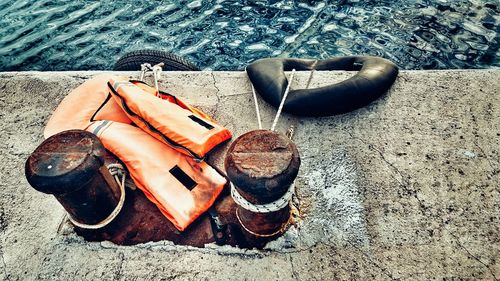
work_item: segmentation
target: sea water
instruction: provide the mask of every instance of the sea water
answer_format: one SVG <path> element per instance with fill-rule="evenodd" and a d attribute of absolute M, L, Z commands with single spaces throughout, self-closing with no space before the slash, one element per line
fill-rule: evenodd
<path fill-rule="evenodd" d="M 156 49 L 172 52 L 187 58 L 204 70 L 240 70 L 257 59 L 267 57 L 294 57 L 322 59 L 336 56 L 357 55 L 373 55 L 388 58 L 404 69 L 443 69 L 499 67 L 499 27 L 500 3 L 496 0 L 392 0 L 372 1 L 368 0 L 320 1 L 309 0 L 303 1 L 273 0 L 267 1 L 245 0 L 149 1 L 62 1 L 0 0 L 0 71 L 27 70 L 88 70 L 111 69 L 118 58 L 126 52 L 141 49 Z"/>

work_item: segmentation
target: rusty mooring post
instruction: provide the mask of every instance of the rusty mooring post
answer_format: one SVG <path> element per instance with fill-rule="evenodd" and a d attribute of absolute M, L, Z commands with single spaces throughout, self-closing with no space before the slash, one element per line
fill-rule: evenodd
<path fill-rule="evenodd" d="M 110 173 L 104 163 L 107 152 L 97 137 L 89 132 L 78 130 L 71 130 L 54 135 L 43 142 L 29 157 L 25 166 L 25 173 L 28 181 L 33 188 L 41 192 L 54 195 L 75 222 L 82 224 L 96 224 L 104 220 L 113 212 L 119 201 L 121 194 L 120 187 Z"/>
<path fill-rule="evenodd" d="M 261 239 L 268 240 L 278 236 L 286 230 L 290 217 L 290 210 L 289 201 L 293 192 L 293 182 L 297 175 L 300 164 L 300 158 L 295 144 L 285 135 L 266 130 L 257 130 L 246 133 L 235 140 L 228 150 L 225 161 L 225 168 L 232 185 L 232 195 L 237 205 L 236 214 L 244 234 L 250 239 Z"/>

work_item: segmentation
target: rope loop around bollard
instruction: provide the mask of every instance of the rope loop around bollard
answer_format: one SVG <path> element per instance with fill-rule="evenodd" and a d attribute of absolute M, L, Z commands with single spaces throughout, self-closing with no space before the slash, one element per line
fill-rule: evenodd
<path fill-rule="evenodd" d="M 126 172 L 123 166 L 117 162 L 113 164 L 109 164 L 107 167 L 110 173 L 114 178 L 117 183 L 120 187 L 121 196 L 117 205 L 114 210 L 110 214 L 110 215 L 100 222 L 96 224 L 87 224 L 81 223 L 77 221 L 68 214 L 68 217 L 72 224 L 80 228 L 85 229 L 99 229 L 104 227 L 116 218 L 122 209 L 125 201 L 125 184 Z M 118 177 L 121 176 L 121 179 Z"/>
<path fill-rule="evenodd" d="M 272 202 L 265 204 L 254 204 L 245 199 L 236 189 L 231 181 L 231 195 L 236 204 L 241 207 L 251 212 L 258 213 L 269 213 L 278 211 L 286 207 L 289 203 L 294 193 L 294 183 L 291 184 L 287 192 L 283 196 L 276 200 Z"/>
<path fill-rule="evenodd" d="M 286 207 L 290 205 L 290 201 L 294 193 L 294 183 L 291 184 L 287 192 L 280 198 L 270 203 L 266 204 L 253 204 L 244 198 L 239 193 L 231 181 L 231 195 L 236 204 L 241 207 L 249 211 L 256 213 L 269 213 L 281 210 Z M 268 238 L 283 233 L 288 227 L 292 222 L 292 215 L 291 213 L 288 219 L 279 229 L 272 233 L 267 234 L 263 234 L 257 233 L 249 229 L 245 225 L 241 219 L 237 208 L 235 211 L 237 219 L 240 224 L 245 231 L 257 237 Z"/>
<path fill-rule="evenodd" d="M 266 238 L 267 237 L 272 237 L 279 234 L 283 233 L 288 227 L 288 226 L 292 224 L 292 216 L 291 213 L 288 219 L 279 229 L 272 233 L 266 234 L 260 234 L 253 231 L 252 231 L 245 226 L 242 221 L 238 212 L 238 209 L 236 209 L 236 216 L 238 221 L 245 231 L 255 236 L 260 237 Z"/>

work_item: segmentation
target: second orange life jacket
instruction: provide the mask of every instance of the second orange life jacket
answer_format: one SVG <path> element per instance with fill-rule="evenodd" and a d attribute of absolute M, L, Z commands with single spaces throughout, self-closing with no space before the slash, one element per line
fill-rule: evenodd
<path fill-rule="evenodd" d="M 191 157 L 180 153 L 167 145 L 161 142 L 135 126 L 111 121 L 95 121 L 86 130 L 97 135 L 105 147 L 120 159 L 126 165 L 130 175 L 139 189 L 143 191 L 147 198 L 157 206 L 160 210 L 181 232 L 192 222 L 211 206 L 225 185 L 226 179 L 204 161 L 198 162 Z"/>
<path fill-rule="evenodd" d="M 229 130 L 219 125 L 200 111 L 188 106 L 176 97 L 172 96 L 163 99 L 151 94 L 154 90 L 146 91 L 149 86 L 136 82 L 135 84 L 129 81 L 113 78 L 108 81 L 108 86 L 113 97 L 123 110 L 134 123 L 143 130 L 162 142 L 185 154 L 197 159 L 203 159 L 206 154 L 216 146 L 231 138 L 231 134 Z"/>

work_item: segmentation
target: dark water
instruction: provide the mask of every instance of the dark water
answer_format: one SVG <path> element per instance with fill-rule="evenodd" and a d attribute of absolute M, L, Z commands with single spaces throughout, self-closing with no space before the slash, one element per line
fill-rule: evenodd
<path fill-rule="evenodd" d="M 118 58 L 127 51 L 147 48 L 171 51 L 186 57 L 204 69 L 223 70 L 239 70 L 256 59 L 266 57 L 293 57 L 326 58 L 334 56 L 371 54 L 389 58 L 405 69 L 491 68 L 500 66 L 499 45 L 500 2 L 496 0 L 446 0 L 328 1 L 234 1 L 213 0 L 191 1 L 51 1 L 0 0 L 0 71 L 21 70 L 73 70 L 110 69 Z"/>

